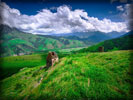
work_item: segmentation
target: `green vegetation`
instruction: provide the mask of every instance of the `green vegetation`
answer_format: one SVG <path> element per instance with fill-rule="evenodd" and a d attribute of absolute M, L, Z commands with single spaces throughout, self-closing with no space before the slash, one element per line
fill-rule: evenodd
<path fill-rule="evenodd" d="M 93 34 L 89 37 L 84 34 L 85 39 L 82 37 L 58 37 L 36 35 L 24 33 L 16 29 L 12 29 L 4 25 L 4 30 L 0 30 L 1 34 L 0 35 L 0 43 L 2 43 L 3 49 L 0 49 L 2 56 L 6 56 L 13 55 L 15 56 L 5 57 L 0 58 L 0 68 L 2 71 L 0 76 L 1 80 L 0 81 L 1 87 L 0 96 L 0 100 L 61 100 L 74 100 L 72 99 L 81 100 L 115 100 L 113 99 L 122 100 L 132 100 L 132 89 L 131 84 L 133 83 L 132 74 L 132 69 L 131 67 L 133 59 L 133 50 L 128 49 L 133 49 L 131 45 L 133 36 L 131 32 L 122 37 L 110 40 L 105 41 L 87 48 L 80 49 L 86 46 L 87 43 L 94 44 L 99 37 L 102 41 L 105 34 L 99 35 Z M 41 69 L 41 67 L 46 65 L 46 58 L 47 54 L 50 50 L 52 51 L 56 51 L 60 59 L 60 61 L 53 66 L 48 69 Z M 101 53 L 97 52 L 100 46 L 103 46 L 106 52 Z M 32 55 L 28 55 L 18 56 L 13 54 L 19 54 L 21 53 L 28 54 L 32 53 Z M 105 37 L 104 40 L 108 38 L 110 37 Z"/>
<path fill-rule="evenodd" d="M 0 50 L 2 58 L 3 57 L 8 56 L 19 55 L 23 53 L 24 54 L 30 54 L 35 52 L 42 51 L 44 52 L 48 50 L 63 49 L 68 48 L 66 49 L 70 48 L 74 48 L 87 46 L 87 44 L 81 41 L 77 40 L 66 39 L 62 37 L 50 36 L 39 35 L 35 35 L 27 33 L 22 32 L 16 29 L 8 27 L 9 26 L 4 25 L 2 26 L 1 24 L 0 29 L 0 33 L 1 31 L 0 37 L 0 41 L 2 49 L 3 50 Z"/>
<path fill-rule="evenodd" d="M 77 51 L 82 49 L 86 47 L 78 47 L 76 48 L 64 49 L 58 50 L 58 52 L 63 52 L 64 54 L 64 52 L 68 53 Z"/>
<path fill-rule="evenodd" d="M 79 50 L 78 52 L 89 52 L 87 51 L 92 52 L 97 52 L 99 47 L 102 46 L 104 47 L 104 51 L 109 51 L 124 50 L 132 50 L 133 48 L 132 44 L 133 42 L 133 32 L 132 31 L 130 32 L 125 35 L 121 37 L 109 40 L 107 40 L 103 42 L 97 44 L 84 49 Z"/>
<path fill-rule="evenodd" d="M 2 50 L 0 50 L 2 58 L 3 57 L 8 56 L 19 55 L 23 53 L 24 54 L 31 54 L 37 52 L 42 52 L 40 51 L 46 52 L 44 51 L 52 50 L 52 51 L 56 49 L 58 50 L 61 49 L 68 49 L 73 48 L 84 47 L 92 45 L 97 43 L 111 38 L 114 38 L 110 36 L 101 32 L 87 32 L 79 33 L 81 32 L 76 33 L 66 36 L 65 35 L 59 36 L 40 35 L 36 35 L 28 33 L 26 33 L 22 32 L 17 29 L 8 27 L 9 26 L 4 25 L 0 25 L 0 33 L 1 31 L 0 37 L 0 41 L 2 48 Z"/>
<path fill-rule="evenodd" d="M 40 53 L 40 54 L 38 53 L 30 55 L 17 56 L 13 56 L 0 58 L 0 63 L 1 67 L 0 65 L 1 70 L 0 79 L 2 79 L 10 76 L 15 73 L 16 73 L 21 69 L 26 67 L 29 68 L 37 66 L 44 66 L 46 63 L 46 58 L 48 53 L 47 52 L 45 53 Z M 69 54 L 67 53 L 59 53 L 59 58 L 61 58 Z"/>
<path fill-rule="evenodd" d="M 31 68 L 27 68 L 26 66 L 17 73 L 9 77 L 2 80 L 1 83 L 1 87 L 0 100 L 16 100 L 18 99 L 25 100 L 23 99 L 32 100 L 74 100 L 72 99 L 81 100 L 115 100 L 113 99 L 122 100 L 131 100 L 132 97 L 131 92 L 132 92 L 131 87 L 132 82 L 133 84 L 133 79 L 131 78 L 132 74 L 131 63 L 130 61 L 133 61 L 132 54 L 133 56 L 133 51 L 129 50 L 125 51 L 118 51 L 99 53 L 88 53 L 90 52 L 74 54 L 63 57 L 61 60 L 52 67 L 48 69 L 46 69 L 40 70 L 41 65 Z"/>
<path fill-rule="evenodd" d="M 40 54 L 42 55 L 37 54 L 35 55 L 28 55 L 20 56 L 8 57 L 0 58 L 0 63 L 2 71 L 1 74 L 1 78 L 3 78 L 11 75 L 17 72 L 22 68 L 27 67 L 34 67 L 40 65 L 45 65 L 46 62 L 45 61 L 46 58 L 44 57 L 46 57 L 45 54 Z"/>

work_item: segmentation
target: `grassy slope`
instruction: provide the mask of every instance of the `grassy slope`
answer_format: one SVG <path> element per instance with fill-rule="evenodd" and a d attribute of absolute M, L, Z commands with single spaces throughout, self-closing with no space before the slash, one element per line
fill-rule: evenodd
<path fill-rule="evenodd" d="M 130 63 L 133 59 L 129 56 L 133 55 L 133 51 L 113 51 L 115 52 L 97 53 L 83 53 L 75 54 L 62 58 L 59 63 L 47 70 L 41 70 L 39 71 L 40 66 L 39 66 L 32 68 L 26 68 L 22 70 L 18 73 L 11 76 L 1 81 L 1 93 L 0 99 L 6 99 L 4 100 L 11 99 L 26 99 L 31 100 L 40 99 L 38 100 L 45 99 L 49 100 L 52 99 L 56 100 L 63 99 L 67 100 L 78 99 L 82 100 L 87 99 L 92 99 L 96 100 L 99 99 L 104 100 L 111 99 L 131 99 L 131 84 L 133 81 L 131 78 L 132 73 L 131 72 L 131 68 Z"/>
<path fill-rule="evenodd" d="M 0 77 L 1 78 L 7 77 L 17 72 L 22 68 L 27 67 L 34 67 L 40 65 L 45 65 L 46 61 L 45 63 L 45 59 L 46 55 L 45 57 L 46 54 L 40 54 L 42 55 L 36 54 L 34 55 L 28 55 L 20 56 L 8 57 L 0 58 L 0 66 L 1 64 L 0 68 L 2 69 Z"/>
<path fill-rule="evenodd" d="M 92 46 L 90 46 L 90 47 L 79 50 L 79 52 L 87 52 L 85 51 L 89 52 L 87 51 L 93 52 L 97 52 L 99 47 L 102 46 L 104 47 L 104 51 L 108 51 L 123 50 L 132 50 L 133 48 L 132 44 L 133 42 L 133 32 L 132 31 L 130 32 L 125 35 L 118 38 L 107 40 Z"/>
<path fill-rule="evenodd" d="M 46 58 L 48 53 L 46 52 L 47 53 L 42 53 L 29 55 L 17 56 L 13 56 L 0 58 L 0 67 L 1 71 L 0 78 L 1 79 L 8 77 L 15 73 L 16 73 L 21 69 L 25 67 L 29 68 L 41 65 L 42 66 L 46 64 Z M 68 52 L 67 54 L 65 53 L 59 53 L 58 57 L 59 55 L 59 58 L 65 57 L 63 56 L 68 55 Z"/>

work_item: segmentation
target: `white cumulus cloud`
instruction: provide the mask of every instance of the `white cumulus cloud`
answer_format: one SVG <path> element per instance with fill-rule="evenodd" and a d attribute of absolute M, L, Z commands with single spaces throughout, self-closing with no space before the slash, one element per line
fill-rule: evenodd
<path fill-rule="evenodd" d="M 127 30 L 127 26 L 125 22 L 113 22 L 109 19 L 104 18 L 103 20 L 99 20 L 98 18 L 94 17 L 89 17 L 87 13 L 84 10 L 80 9 L 71 10 L 71 8 L 65 5 L 57 7 L 56 10 L 57 11 L 53 13 L 50 9 L 43 9 L 40 11 L 35 15 L 30 15 L 21 14 L 19 10 L 12 8 L 11 8 L 7 5 L 4 3 L 0 3 L 0 10 L 2 11 L 1 14 L 2 21 L 0 24 L 5 24 L 11 26 L 9 27 L 14 27 L 19 29 L 25 32 L 36 34 L 49 34 L 47 35 L 54 34 L 59 34 L 76 32 L 80 32 L 95 31 L 99 31 L 107 33 L 110 32 L 114 31 L 119 32 L 126 32 Z"/>

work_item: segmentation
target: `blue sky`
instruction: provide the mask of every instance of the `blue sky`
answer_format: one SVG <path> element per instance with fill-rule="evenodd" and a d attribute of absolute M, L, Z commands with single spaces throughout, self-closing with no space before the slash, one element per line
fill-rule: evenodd
<path fill-rule="evenodd" d="M 2 16 L 3 20 L 3 24 L 9 25 L 11 27 L 15 27 L 25 32 L 36 34 L 41 34 L 45 35 L 58 34 L 70 33 L 79 32 L 96 31 L 100 31 L 105 33 L 114 32 L 112 31 L 121 32 L 128 32 L 127 28 L 126 15 L 127 11 L 125 10 L 130 6 L 125 3 L 121 3 L 117 2 L 116 3 L 106 2 L 83 2 L 79 2 L 29 2 L 4 2 L 0 4 L 0 9 L 4 10 L 3 11 Z"/>
<path fill-rule="evenodd" d="M 115 8 L 120 5 L 124 5 L 125 4 L 117 3 L 112 3 L 112 4 L 109 2 L 101 2 L 103 3 L 95 2 L 76 2 L 78 3 L 74 2 L 64 3 L 56 2 L 52 3 L 38 2 L 39 3 L 33 2 L 28 3 L 26 2 L 15 2 L 17 3 L 13 2 L 14 3 L 10 2 L 7 2 L 8 5 L 12 8 L 14 8 L 19 9 L 19 10 L 22 14 L 33 15 L 37 14 L 37 12 L 45 8 L 49 9 L 53 7 L 58 7 L 63 5 L 67 5 L 72 7 L 73 11 L 75 9 L 81 9 L 85 10 L 88 14 L 88 16 L 98 17 L 99 19 L 108 18 L 112 20 L 113 21 L 123 21 L 123 19 L 121 19 L 119 15 L 119 11 Z"/>

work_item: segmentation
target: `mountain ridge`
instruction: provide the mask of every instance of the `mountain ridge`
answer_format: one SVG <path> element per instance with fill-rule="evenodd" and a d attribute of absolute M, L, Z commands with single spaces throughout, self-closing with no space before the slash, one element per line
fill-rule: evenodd
<path fill-rule="evenodd" d="M 81 41 L 76 40 L 72 40 L 63 38 L 56 38 L 49 36 L 41 36 L 28 33 L 22 32 L 14 28 L 10 28 L 9 26 L 3 25 L 1 26 L 0 27 L 0 31 L 1 35 L 0 36 L 1 46 L 2 50 L 0 51 L 3 56 L 19 55 L 21 52 L 21 54 L 23 53 L 27 54 L 32 53 L 38 51 L 44 51 L 54 49 L 62 49 L 66 48 L 81 47 L 86 46 L 86 44 Z"/>
<path fill-rule="evenodd" d="M 104 41 L 91 46 L 90 47 L 79 50 L 78 52 L 83 52 L 87 51 L 92 52 L 97 52 L 99 47 L 102 46 L 104 47 L 104 51 L 108 51 L 119 50 L 133 50 L 133 45 L 132 47 L 133 39 L 133 31 L 131 31 L 117 38 L 106 40 Z"/>
<path fill-rule="evenodd" d="M 101 32 L 95 32 L 77 33 L 68 34 L 64 35 L 65 34 L 59 35 L 52 35 L 54 36 L 48 35 L 44 35 L 36 34 L 26 33 L 19 30 L 15 28 L 12 28 L 6 25 L 0 25 L 0 41 L 2 50 L 0 50 L 2 56 L 10 56 L 14 55 L 14 56 L 18 55 L 29 54 L 36 52 L 40 52 L 43 51 L 43 52 L 51 50 L 56 50 L 70 48 L 84 47 L 93 45 L 99 42 L 113 38 L 115 37 L 112 37 L 107 34 L 105 34 Z"/>

